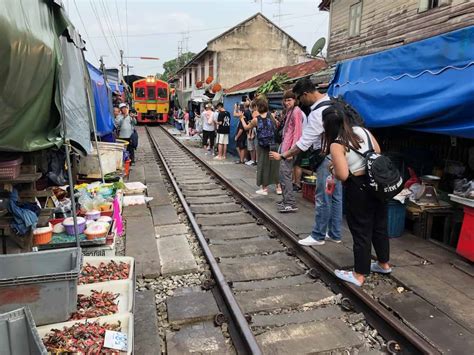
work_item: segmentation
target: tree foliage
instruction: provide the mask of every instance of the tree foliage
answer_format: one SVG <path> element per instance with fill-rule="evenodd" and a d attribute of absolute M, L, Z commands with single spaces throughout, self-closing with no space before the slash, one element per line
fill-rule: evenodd
<path fill-rule="evenodd" d="M 183 53 L 180 57 L 173 59 L 163 63 L 164 72 L 163 73 L 161 77 L 161 80 L 167 80 L 181 67 L 185 64 L 196 55 L 192 52 L 186 52 L 188 53 Z"/>
<path fill-rule="evenodd" d="M 290 78 L 286 75 L 288 74 L 284 74 L 276 73 L 278 74 L 274 74 L 272 78 L 268 81 L 263 84 L 257 89 L 257 93 L 258 95 L 263 94 L 265 94 L 273 92 L 279 92 L 284 90 L 284 83 Z"/>

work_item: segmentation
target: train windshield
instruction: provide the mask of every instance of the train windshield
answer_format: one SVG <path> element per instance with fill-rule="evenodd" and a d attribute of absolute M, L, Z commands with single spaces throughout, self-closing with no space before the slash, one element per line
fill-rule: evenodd
<path fill-rule="evenodd" d="M 145 89 L 143 88 L 136 88 L 135 91 L 135 96 L 138 98 L 145 98 Z"/>
<path fill-rule="evenodd" d="M 155 88 L 153 87 L 148 87 L 147 90 L 147 98 L 150 100 L 154 100 L 156 99 L 155 94 Z"/>
<path fill-rule="evenodd" d="M 157 97 L 160 99 L 167 99 L 168 97 L 167 93 L 167 89 L 165 88 L 158 88 L 158 93 Z"/>

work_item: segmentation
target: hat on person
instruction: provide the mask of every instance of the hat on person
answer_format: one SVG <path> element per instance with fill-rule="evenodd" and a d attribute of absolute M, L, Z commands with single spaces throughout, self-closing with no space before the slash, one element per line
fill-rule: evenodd
<path fill-rule="evenodd" d="M 125 103 L 120 103 L 119 106 L 120 109 L 124 107 L 128 107 L 129 106 Z"/>

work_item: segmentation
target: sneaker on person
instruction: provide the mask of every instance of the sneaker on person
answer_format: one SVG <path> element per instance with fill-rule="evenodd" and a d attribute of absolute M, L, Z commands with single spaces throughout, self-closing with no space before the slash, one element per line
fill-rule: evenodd
<path fill-rule="evenodd" d="M 283 200 L 276 202 L 277 207 L 283 207 L 285 205 Z"/>
<path fill-rule="evenodd" d="M 283 213 L 288 213 L 297 212 L 298 210 L 299 209 L 295 206 L 287 205 L 282 205 L 278 210 L 278 212 Z"/>
<path fill-rule="evenodd" d="M 324 245 L 326 241 L 322 240 L 322 241 L 314 239 L 310 234 L 309 236 L 304 239 L 298 241 L 298 242 L 300 245 L 309 246 L 317 246 Z"/>
<path fill-rule="evenodd" d="M 276 188 L 276 194 L 278 195 L 282 195 L 282 189 L 280 188 Z"/>
<path fill-rule="evenodd" d="M 257 194 L 261 195 L 266 196 L 268 195 L 268 191 L 264 189 L 260 189 L 256 191 L 256 195 Z"/>
<path fill-rule="evenodd" d="M 254 161 L 252 160 L 247 160 L 249 161 L 245 162 L 245 166 L 246 165 L 250 166 L 253 165 Z"/>
<path fill-rule="evenodd" d="M 341 239 L 335 239 L 331 237 L 327 234 L 326 233 L 325 239 L 326 241 L 330 241 L 334 243 L 340 243 L 342 242 Z"/>
<path fill-rule="evenodd" d="M 258 165 L 257 164 L 257 162 L 253 161 L 252 161 L 251 165 L 254 166 Z"/>
<path fill-rule="evenodd" d="M 233 162 L 236 164 L 245 164 L 239 160 L 237 160 Z"/>

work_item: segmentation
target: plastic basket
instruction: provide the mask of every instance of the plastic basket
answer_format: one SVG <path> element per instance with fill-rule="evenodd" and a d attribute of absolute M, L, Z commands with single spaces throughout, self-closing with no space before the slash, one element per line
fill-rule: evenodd
<path fill-rule="evenodd" d="M 76 311 L 77 301 L 77 283 L 81 267 L 82 255 L 79 248 L 69 248 L 38 252 L 4 255 L 0 259 L 0 312 L 6 312 L 25 306 L 29 307 L 37 324 L 45 324 L 65 321 L 70 318 L 71 313 Z"/>
<path fill-rule="evenodd" d="M 33 318 L 29 309 L 25 307 L 6 313 L 0 315 L 0 340 L 1 348 L 0 353 L 5 355 L 24 354 L 40 355 L 47 354 L 47 352 L 37 331 Z"/>
<path fill-rule="evenodd" d="M 302 182 L 302 190 L 303 198 L 313 203 L 315 203 L 316 184 L 314 183 L 312 183 Z"/>
<path fill-rule="evenodd" d="M 405 229 L 405 220 L 406 210 L 405 205 L 397 201 L 393 200 L 388 202 L 388 236 L 391 238 L 400 237 L 403 233 Z"/>
<path fill-rule="evenodd" d="M 15 179 L 20 175 L 20 171 L 21 165 L 23 161 L 22 157 L 20 157 L 16 159 L 6 160 L 0 158 L 0 178 L 3 179 Z M 9 158 L 7 157 L 7 159 L 11 159 Z"/>
<path fill-rule="evenodd" d="M 118 263 L 123 262 L 129 265 L 129 273 L 128 280 L 132 281 L 132 283 L 135 283 L 134 278 L 134 266 L 135 262 L 133 257 L 121 256 L 110 257 L 92 256 L 84 256 L 84 265 L 89 264 L 92 266 L 99 266 L 101 262 L 108 263 L 112 261 Z M 107 281 L 92 283 L 92 285 L 98 285 L 105 282 L 115 282 L 120 280 L 116 280 L 112 281 Z"/>
<path fill-rule="evenodd" d="M 38 327 L 38 331 L 39 335 L 43 338 L 50 332 L 54 329 L 59 329 L 61 330 L 65 327 L 69 327 L 77 323 L 89 323 L 98 320 L 100 324 L 109 323 L 115 323 L 119 321 L 121 324 L 121 332 L 125 333 L 127 334 L 128 348 L 128 352 L 119 352 L 119 354 L 133 354 L 134 333 L 133 324 L 134 326 L 133 314 L 128 313 L 126 314 L 120 314 L 88 319 L 52 324 L 46 326 Z"/>
<path fill-rule="evenodd" d="M 474 261 L 474 208 L 470 207 L 464 207 L 464 215 L 463 222 L 456 251 L 459 254 L 471 261 Z"/>

